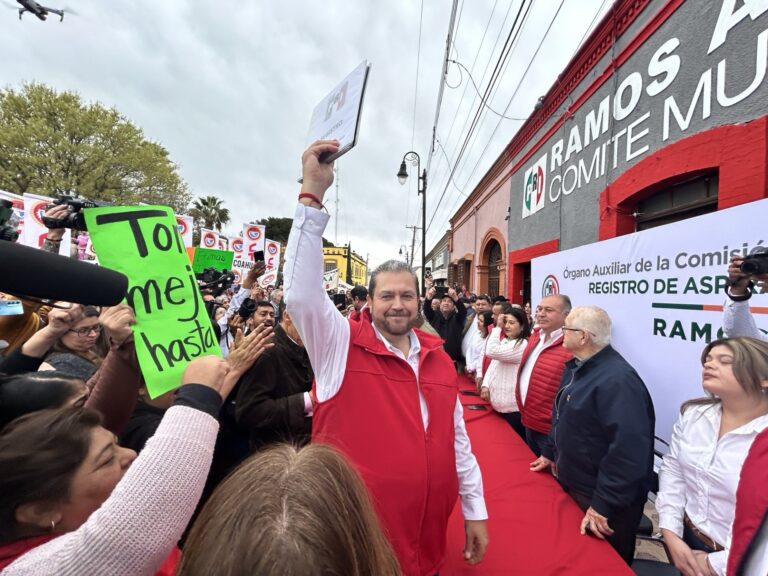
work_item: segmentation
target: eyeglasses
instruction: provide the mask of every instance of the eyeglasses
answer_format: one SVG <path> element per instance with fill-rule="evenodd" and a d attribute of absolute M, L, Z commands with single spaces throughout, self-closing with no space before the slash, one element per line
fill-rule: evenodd
<path fill-rule="evenodd" d="M 591 332 L 587 330 L 578 328 L 563 326 L 561 330 L 566 331 L 581 332 L 590 334 L 594 336 L 595 335 Z"/>
<path fill-rule="evenodd" d="M 102 331 L 102 327 L 99 323 L 95 325 L 78 329 L 71 329 L 67 332 L 72 332 L 76 334 L 80 337 L 84 338 L 88 336 L 93 332 L 99 335 Z"/>

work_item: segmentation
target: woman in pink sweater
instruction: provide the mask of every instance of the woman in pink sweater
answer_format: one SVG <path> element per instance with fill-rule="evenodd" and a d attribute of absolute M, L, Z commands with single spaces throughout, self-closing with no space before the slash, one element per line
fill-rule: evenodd
<path fill-rule="evenodd" d="M 193 360 L 186 369 L 175 401 L 139 457 L 131 450 L 119 447 L 113 434 L 100 426 L 97 412 L 75 407 L 31 413 L 12 422 L 0 434 L 0 576 L 71 574 L 127 576 L 155 574 L 175 548 L 195 509 L 208 474 L 219 425 L 218 415 L 223 398 L 227 396 L 241 375 L 270 343 L 268 330 L 246 338 L 233 362 L 210 356 Z"/>

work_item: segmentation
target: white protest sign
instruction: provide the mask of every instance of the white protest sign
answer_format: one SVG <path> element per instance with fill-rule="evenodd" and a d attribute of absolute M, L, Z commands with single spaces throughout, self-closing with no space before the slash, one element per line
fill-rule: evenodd
<path fill-rule="evenodd" d="M 24 237 L 23 244 L 37 248 L 41 248 L 44 241 L 47 235 L 48 229 L 43 223 L 42 219 L 47 210 L 49 205 L 53 203 L 54 199 L 48 197 L 32 194 L 24 194 Z M 59 255 L 70 257 L 71 230 L 65 228 L 59 251 Z"/>
<path fill-rule="evenodd" d="M 266 270 L 269 271 L 279 272 L 280 264 L 280 255 L 281 243 L 267 239 L 265 242 L 265 258 Z"/>
<path fill-rule="evenodd" d="M 213 249 L 218 249 L 219 243 L 219 234 L 213 230 L 205 228 L 200 228 L 200 247 L 204 248 Z"/>
<path fill-rule="evenodd" d="M 370 66 L 367 61 L 363 61 L 315 107 L 310 123 L 307 143 L 310 144 L 317 140 L 337 139 L 340 144 L 339 151 L 325 161 L 329 162 L 349 151 L 356 143 L 359 130 L 360 118 Z"/>
<path fill-rule="evenodd" d="M 244 257 L 251 259 L 254 252 L 265 251 L 265 226 L 254 224 L 243 224 L 243 249 Z"/>
<path fill-rule="evenodd" d="M 613 321 L 612 344 L 632 365 L 643 379 L 653 398 L 656 414 L 656 435 L 669 441 L 682 401 L 702 396 L 700 355 L 706 343 L 722 336 L 722 322 L 728 262 L 733 255 L 744 255 L 768 241 L 763 235 L 768 217 L 768 200 L 761 200 L 675 223 L 537 258 L 532 261 L 532 303 L 534 308 L 543 295 L 558 293 L 568 295 L 574 305 L 596 305 L 606 310 Z M 758 326 L 765 332 L 768 328 L 768 295 L 754 295 L 750 302 Z"/>
<path fill-rule="evenodd" d="M 191 216 L 183 215 L 175 215 L 176 220 L 179 232 L 183 240 L 185 247 L 193 247 L 193 219 Z"/>
<path fill-rule="evenodd" d="M 266 288 L 271 285 L 273 286 L 276 285 L 277 277 L 278 272 L 275 269 L 274 271 L 270 271 L 264 274 L 258 278 L 257 282 L 261 288 Z"/>
<path fill-rule="evenodd" d="M 232 269 L 235 275 L 235 283 L 241 283 L 243 279 L 248 272 L 255 265 L 250 255 L 245 253 L 244 248 L 244 242 L 242 237 L 233 237 L 231 243 L 232 250 L 234 254 Z"/>
<path fill-rule="evenodd" d="M 339 269 L 334 269 L 323 274 L 323 285 L 325 290 L 337 289 L 339 285 Z"/>

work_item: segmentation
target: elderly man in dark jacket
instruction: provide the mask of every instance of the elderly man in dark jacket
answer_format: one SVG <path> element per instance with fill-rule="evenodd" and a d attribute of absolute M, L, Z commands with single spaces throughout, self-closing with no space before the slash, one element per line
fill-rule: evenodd
<path fill-rule="evenodd" d="M 566 363 L 553 411 L 550 441 L 543 447 L 541 456 L 530 465 L 532 470 L 539 471 L 551 468 L 560 483 L 586 514 L 581 523 L 581 534 L 590 533 L 599 538 L 606 539 L 630 565 L 634 556 L 635 536 L 652 478 L 655 417 L 652 400 L 641 378 L 627 361 L 610 346 L 611 322 L 606 312 L 597 307 L 585 306 L 573 309 L 565 320 L 563 345 L 573 353 L 574 358 Z"/>
<path fill-rule="evenodd" d="M 439 311 L 432 310 L 432 302 L 436 293 L 436 288 L 430 288 L 427 293 L 423 308 L 424 316 L 444 341 L 444 350 L 451 358 L 459 371 L 463 371 L 463 364 L 464 360 L 461 348 L 463 336 L 463 330 L 467 314 L 466 307 L 452 287 L 441 299 Z"/>
<path fill-rule="evenodd" d="M 238 383 L 239 390 L 235 402 L 235 417 L 238 427 L 249 434 L 252 452 L 272 443 L 284 441 L 302 445 L 309 441 L 311 433 L 312 402 L 309 394 L 314 376 L 308 356 L 297 330 L 289 315 L 283 310 L 281 323 L 274 328 L 274 347 L 264 352 Z"/>

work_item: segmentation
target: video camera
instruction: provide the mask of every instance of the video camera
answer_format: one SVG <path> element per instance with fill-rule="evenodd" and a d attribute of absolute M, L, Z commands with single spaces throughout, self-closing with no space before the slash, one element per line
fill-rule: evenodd
<path fill-rule="evenodd" d="M 763 249 L 758 252 L 755 252 L 744 258 L 744 259 L 740 267 L 741 272 L 748 275 L 761 275 L 768 274 L 768 249 Z"/>
<path fill-rule="evenodd" d="M 43 216 L 42 220 L 44 225 L 50 229 L 55 229 L 68 228 L 86 231 L 87 227 L 82 209 L 112 205 L 109 203 L 90 201 L 83 198 L 77 198 L 69 196 L 60 196 L 49 206 L 49 210 L 52 206 L 67 205 L 70 209 L 66 216 L 60 219 Z"/>
<path fill-rule="evenodd" d="M 0 241 L 4 240 L 12 242 L 16 241 L 18 237 L 18 231 L 17 233 L 18 223 L 12 209 L 13 203 L 7 200 L 0 199 Z"/>
<path fill-rule="evenodd" d="M 251 298 L 245 298 L 241 304 L 237 312 L 240 317 L 244 320 L 248 319 L 256 310 L 257 306 L 255 300 Z"/>
<path fill-rule="evenodd" d="M 233 272 L 229 270 L 217 270 L 214 268 L 207 268 L 201 273 L 196 274 L 199 290 L 210 290 L 214 297 L 216 297 L 224 293 L 227 289 L 231 287 L 235 280 L 235 276 Z"/>

